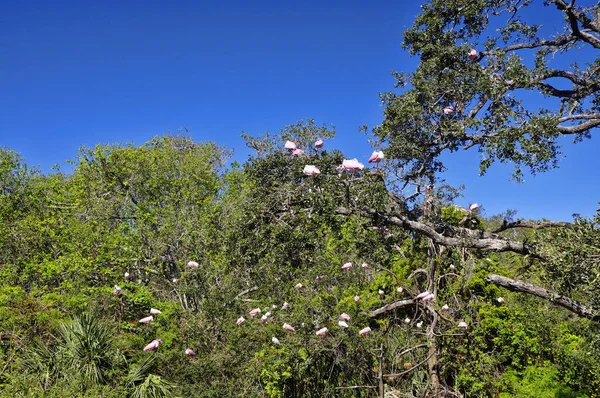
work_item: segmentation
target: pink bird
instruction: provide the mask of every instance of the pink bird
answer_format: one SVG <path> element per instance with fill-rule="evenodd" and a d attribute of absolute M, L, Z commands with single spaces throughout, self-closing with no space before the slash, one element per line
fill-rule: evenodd
<path fill-rule="evenodd" d="M 296 289 L 300 289 L 304 286 L 300 283 L 297 283 L 295 286 Z"/>
<path fill-rule="evenodd" d="M 189 261 L 187 265 L 189 269 L 190 268 L 198 268 L 199 264 L 197 262 L 193 261 Z"/>
<path fill-rule="evenodd" d="M 238 326 L 240 326 L 245 320 L 245 318 L 241 317 L 237 319 L 236 324 Z"/>
<path fill-rule="evenodd" d="M 452 106 L 446 106 L 443 110 L 443 112 L 445 115 L 449 115 L 453 113 L 454 111 L 454 107 Z"/>
<path fill-rule="evenodd" d="M 287 331 L 294 332 L 295 332 L 295 328 L 292 326 L 286 323 L 283 324 L 283 329 Z"/>
<path fill-rule="evenodd" d="M 114 288 L 113 293 L 115 296 L 119 296 L 121 293 L 121 287 L 117 285 L 115 285 Z"/>
<path fill-rule="evenodd" d="M 475 211 L 475 210 L 479 209 L 479 207 L 478 203 L 474 203 L 469 206 L 469 210 L 471 211 Z"/>
<path fill-rule="evenodd" d="M 475 60 L 478 56 L 476 49 L 472 48 L 471 47 L 469 54 L 468 53 L 468 58 L 471 60 Z"/>
<path fill-rule="evenodd" d="M 401 287 L 399 287 L 396 289 L 398 293 L 402 293 L 403 292 L 403 288 Z"/>
<path fill-rule="evenodd" d="M 410 324 L 411 321 L 410 318 L 405 318 L 404 321 L 405 324 Z"/>
<path fill-rule="evenodd" d="M 462 321 L 458 324 L 458 326 L 459 328 L 466 329 L 468 326 L 466 322 Z"/>
<path fill-rule="evenodd" d="M 124 275 L 125 282 L 126 281 L 128 281 L 130 275 L 129 272 L 125 272 Z"/>
<path fill-rule="evenodd" d="M 359 332 L 360 335 L 367 334 L 371 332 L 371 328 L 370 327 L 366 327 L 362 329 Z"/>
<path fill-rule="evenodd" d="M 261 313 L 261 312 L 260 308 L 256 308 L 252 310 L 249 313 L 251 317 L 255 317 L 257 314 Z"/>
<path fill-rule="evenodd" d="M 185 355 L 190 356 L 195 356 L 196 354 L 192 349 L 188 348 L 185 351 Z"/>
<path fill-rule="evenodd" d="M 379 289 L 378 292 L 379 295 L 383 295 L 386 293 L 381 289 Z"/>
<path fill-rule="evenodd" d="M 360 300 L 360 296 L 359 295 L 355 295 L 354 297 L 354 301 L 357 302 Z"/>
<path fill-rule="evenodd" d="M 346 263 L 340 268 L 343 270 L 349 271 L 352 267 L 352 263 L 350 262 Z"/>
<path fill-rule="evenodd" d="M 317 276 L 316 276 L 315 280 L 317 281 L 321 281 L 324 277 L 325 276 L 319 275 Z"/>
<path fill-rule="evenodd" d="M 303 170 L 303 173 L 308 176 L 312 176 L 320 174 L 320 171 L 316 166 L 312 165 L 306 165 Z"/>
<path fill-rule="evenodd" d="M 342 313 L 339 317 L 339 319 L 341 319 L 345 321 L 349 321 L 351 318 L 348 314 L 344 313 Z"/>
<path fill-rule="evenodd" d="M 446 311 L 449 310 L 449 306 L 446 304 L 442 306 L 441 309 L 442 311 Z"/>
<path fill-rule="evenodd" d="M 291 156 L 299 156 L 304 155 L 304 151 L 301 149 L 297 148 L 293 150 L 291 154 L 293 155 Z"/>
<path fill-rule="evenodd" d="M 150 310 L 150 314 L 153 315 L 157 315 L 162 313 L 161 311 L 157 309 L 151 308 Z"/>
<path fill-rule="evenodd" d="M 162 340 L 158 339 L 156 339 L 154 340 L 143 348 L 143 351 L 152 351 L 157 348 L 162 342 Z"/>
<path fill-rule="evenodd" d="M 286 141 L 285 145 L 285 149 L 289 150 L 287 151 L 292 151 L 296 149 L 296 145 L 295 143 L 290 141 Z"/>
<path fill-rule="evenodd" d="M 361 163 L 356 159 L 350 159 L 352 160 L 345 159 L 347 160 L 343 160 L 342 167 L 345 170 L 349 172 L 354 172 L 359 171 L 364 169 L 364 165 Z"/>
<path fill-rule="evenodd" d="M 416 299 L 421 299 L 429 295 L 430 293 L 427 291 L 425 291 L 416 296 Z"/>
<path fill-rule="evenodd" d="M 150 322 L 154 320 L 154 318 L 151 314 L 151 316 L 146 317 L 139 320 L 139 323 L 149 324 Z"/>
<path fill-rule="evenodd" d="M 450 270 L 455 270 L 455 268 L 454 264 L 452 264 L 449 266 Z"/>
<path fill-rule="evenodd" d="M 320 139 L 315 142 L 315 149 L 321 149 L 323 147 L 324 143 L 322 139 Z"/>
<path fill-rule="evenodd" d="M 328 327 L 326 327 L 319 329 L 316 333 L 316 335 L 320 336 L 324 336 L 326 333 L 328 329 L 326 328 Z"/>
<path fill-rule="evenodd" d="M 370 267 L 367 263 L 363 263 L 361 266 L 361 268 L 366 270 L 370 268 Z"/>
<path fill-rule="evenodd" d="M 502 304 L 506 301 L 502 298 L 504 297 L 499 297 L 497 300 L 497 302 L 500 304 Z"/>
<path fill-rule="evenodd" d="M 378 163 L 382 160 L 384 159 L 384 155 L 383 151 L 374 151 L 368 160 L 369 163 Z"/>
<path fill-rule="evenodd" d="M 349 327 L 347 323 L 345 321 L 341 320 L 338 323 L 339 326 L 342 327 L 347 328 Z"/>
<path fill-rule="evenodd" d="M 289 307 L 289 303 L 285 302 L 284 303 L 281 308 L 283 310 L 287 310 Z"/>
<path fill-rule="evenodd" d="M 433 294 L 428 294 L 427 296 L 423 297 L 422 301 L 427 302 L 432 302 L 435 297 L 435 295 Z"/>

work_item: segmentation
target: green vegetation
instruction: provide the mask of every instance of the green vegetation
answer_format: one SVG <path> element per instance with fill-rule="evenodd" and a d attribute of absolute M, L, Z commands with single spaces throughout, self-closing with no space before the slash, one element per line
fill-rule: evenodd
<path fill-rule="evenodd" d="M 546 2 L 565 16 L 566 31 L 550 42 L 536 36 L 539 29 L 517 18 L 527 7 L 545 7 L 540 2 L 432 0 L 406 34 L 406 46 L 422 60 L 416 73 L 397 77 L 410 84 L 400 93 L 386 95 L 385 121 L 373 133 L 391 161 L 375 169 L 352 172 L 339 170 L 345 156 L 333 148 L 312 149 L 314 141 L 334 137 L 334 130 L 307 120 L 287 127 L 279 133 L 244 137 L 256 152 L 243 164 L 228 164 L 229 151 L 213 143 L 198 143 L 186 136 L 162 136 L 142 145 L 103 145 L 80 149 L 68 174 L 58 170 L 46 174 L 26 165 L 16 152 L 0 148 L 0 397 L 600 397 L 599 282 L 600 212 L 592 219 L 578 218 L 572 223 L 513 220 L 510 214 L 484 217 L 478 208 L 463 209 L 453 204 L 460 192 L 438 180 L 440 153 L 478 145 L 487 157 L 482 172 L 495 160 L 514 162 L 518 179 L 524 164 L 536 173 L 555 165 L 558 132 L 585 137 L 598 122 L 599 60 L 565 72 L 551 69 L 549 57 L 556 52 L 600 47 L 598 22 L 585 16 L 595 10 L 569 6 L 558 0 Z M 519 88 L 561 98 L 556 111 L 524 111 L 518 101 L 507 97 Z M 573 92 L 559 94 L 545 81 L 550 77 L 565 77 L 577 85 Z M 485 37 L 494 19 L 504 17 L 506 26 L 495 40 Z M 529 69 L 514 52 L 523 50 L 535 51 L 535 66 Z M 306 154 L 294 156 L 282 148 L 287 139 L 304 148 Z M 484 50 L 468 60 L 468 45 L 482 40 Z M 317 165 L 320 175 L 306 176 L 304 166 Z M 564 108 L 581 116 L 564 120 Z M 347 327 L 339 322 L 341 313 L 348 314 Z M 158 309 L 148 324 L 138 322 Z M 414 194 L 405 193 L 406 184 L 417 188 Z M 511 81 L 497 85 L 498 75 Z M 284 330 L 283 323 L 294 326 L 294 332 Z M 443 107 L 454 107 L 444 117 Z M 326 326 L 323 337 L 315 333 Z"/>

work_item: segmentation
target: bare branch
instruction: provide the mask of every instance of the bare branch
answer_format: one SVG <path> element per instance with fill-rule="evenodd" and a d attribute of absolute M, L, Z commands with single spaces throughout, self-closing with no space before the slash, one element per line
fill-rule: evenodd
<path fill-rule="evenodd" d="M 557 294 L 547 290 L 544 288 L 532 285 L 531 284 L 492 274 L 486 277 L 486 281 L 506 288 L 512 291 L 533 295 L 542 298 L 548 299 L 552 302 L 557 304 L 585 318 L 595 321 L 600 321 L 600 314 L 594 309 L 586 306 L 568 297 Z"/>
<path fill-rule="evenodd" d="M 362 386 L 356 385 L 354 386 L 340 387 L 336 387 L 337 390 L 352 389 L 375 389 L 379 387 L 375 386 Z"/>
<path fill-rule="evenodd" d="M 555 227 L 567 227 L 571 225 L 569 222 L 556 221 L 536 222 L 532 222 L 520 220 L 513 222 L 508 222 L 504 219 L 503 225 L 497 229 L 492 232 L 497 233 L 504 231 L 508 229 L 517 228 L 526 228 L 539 229 Z"/>
<path fill-rule="evenodd" d="M 594 47 L 600 49 L 600 39 L 585 31 L 580 30 L 579 23 L 581 23 L 584 28 L 597 32 L 599 30 L 595 23 L 592 22 L 590 18 L 582 12 L 567 4 L 562 0 L 551 0 L 560 11 L 564 11 L 566 13 L 573 35 L 590 44 Z"/>
<path fill-rule="evenodd" d="M 587 121 L 574 126 L 557 126 L 558 131 L 563 134 L 575 134 L 582 133 L 590 129 L 595 127 L 600 126 L 600 117 L 599 119 L 591 120 Z"/>
<path fill-rule="evenodd" d="M 361 312 L 361 314 L 372 318 L 393 310 L 404 307 L 414 304 L 415 300 L 411 299 L 407 299 L 405 300 L 401 300 L 391 303 L 372 311 L 365 312 Z"/>
<path fill-rule="evenodd" d="M 514 241 L 502 236 L 482 230 L 474 230 L 466 228 L 444 225 L 444 233 L 439 232 L 429 225 L 418 221 L 411 220 L 407 217 L 398 213 L 388 214 L 383 214 L 372 209 L 364 208 L 359 212 L 365 217 L 377 219 L 383 219 L 384 221 L 421 234 L 431 239 L 436 243 L 444 246 L 470 248 L 499 252 L 512 252 L 525 255 L 530 255 L 537 258 L 542 258 L 534 252 L 532 247 L 524 242 Z M 353 212 L 345 208 L 339 208 L 335 211 L 339 214 L 348 215 L 353 214 Z"/>
<path fill-rule="evenodd" d="M 383 375 L 383 377 L 390 378 L 396 378 L 408 373 L 427 362 L 432 355 L 431 353 L 429 356 L 422 361 L 418 363 L 409 369 L 405 371 L 398 373 L 393 374 L 389 374 Z"/>

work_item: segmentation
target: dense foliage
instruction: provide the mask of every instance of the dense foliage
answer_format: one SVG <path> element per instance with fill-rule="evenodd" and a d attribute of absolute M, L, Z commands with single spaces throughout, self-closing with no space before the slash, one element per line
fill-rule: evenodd
<path fill-rule="evenodd" d="M 454 203 L 460 192 L 438 181 L 441 152 L 476 146 L 485 154 L 482 172 L 495 160 L 514 162 L 518 178 L 524 165 L 537 173 L 555 165 L 561 134 L 584 138 L 600 123 L 598 115 L 598 59 L 582 60 L 587 66 L 555 69 L 552 55 L 600 48 L 598 20 L 590 17 L 599 7 L 580 7 L 560 0 L 540 1 L 431 0 L 405 35 L 405 45 L 422 60 L 416 72 L 397 77 L 407 87 L 385 95 L 385 120 L 373 131 L 388 160 L 371 168 L 344 167 L 344 154 L 327 146 L 335 131 L 310 121 L 290 125 L 277 134 L 244 137 L 256 152 L 243 164 L 228 164 L 228 151 L 213 143 L 198 143 L 182 135 L 157 137 L 143 145 L 103 145 L 81 149 L 72 162 L 72 172 L 43 173 L 26 165 L 16 152 L 0 148 L 0 389 L 2 397 L 452 397 L 600 397 L 599 282 L 600 216 L 566 222 L 513 220 L 510 214 L 485 217 L 476 204 L 465 210 Z M 525 22 L 529 9 L 551 7 L 564 17 L 565 31 L 548 38 L 539 26 Z M 557 99 L 541 110 L 515 97 L 527 89 Z M 567 78 L 573 89 L 555 88 L 550 78 Z M 533 51 L 533 63 L 516 55 L 524 50 Z M 305 152 L 283 149 L 287 139 Z M 306 165 L 315 166 L 321 173 L 306 172 Z M 322 149 L 313 146 L 318 139 L 326 140 Z M 482 48 L 468 59 L 470 47 Z M 409 196 L 403 188 L 417 187 Z"/>

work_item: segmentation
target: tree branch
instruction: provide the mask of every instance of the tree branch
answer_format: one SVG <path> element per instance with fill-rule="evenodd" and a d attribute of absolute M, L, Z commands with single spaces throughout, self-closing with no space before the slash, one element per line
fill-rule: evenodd
<path fill-rule="evenodd" d="M 595 309 L 586 306 L 568 297 L 557 294 L 540 287 L 501 276 L 492 274 L 486 277 L 486 281 L 496 285 L 504 287 L 512 291 L 533 295 L 542 298 L 548 299 L 552 302 L 569 310 L 570 311 L 583 317 L 595 321 L 600 321 L 600 316 Z"/>
<path fill-rule="evenodd" d="M 474 230 L 466 228 L 444 225 L 444 234 L 437 231 L 432 227 L 424 223 L 411 220 L 407 217 L 398 213 L 384 214 L 368 208 L 364 208 L 359 211 L 363 216 L 374 219 L 382 219 L 386 222 L 423 235 L 431 239 L 436 243 L 446 246 L 479 249 L 488 251 L 503 252 L 512 252 L 524 255 L 530 255 L 537 258 L 541 258 L 541 256 L 535 253 L 532 247 L 524 242 L 514 241 L 502 236 L 482 230 Z M 350 215 L 354 213 L 347 208 L 337 208 L 336 213 L 344 215 Z"/>
<path fill-rule="evenodd" d="M 508 222 L 504 219 L 503 225 L 497 229 L 492 232 L 497 233 L 504 231 L 508 229 L 517 228 L 526 228 L 539 229 L 555 227 L 567 227 L 571 225 L 569 222 L 556 221 L 536 222 L 532 222 L 528 221 L 520 220 L 513 222 Z"/>
<path fill-rule="evenodd" d="M 361 312 L 361 314 L 371 318 L 376 317 L 387 312 L 414 304 L 415 300 L 411 299 L 407 299 L 405 300 L 401 300 L 391 303 L 372 311 Z"/>

